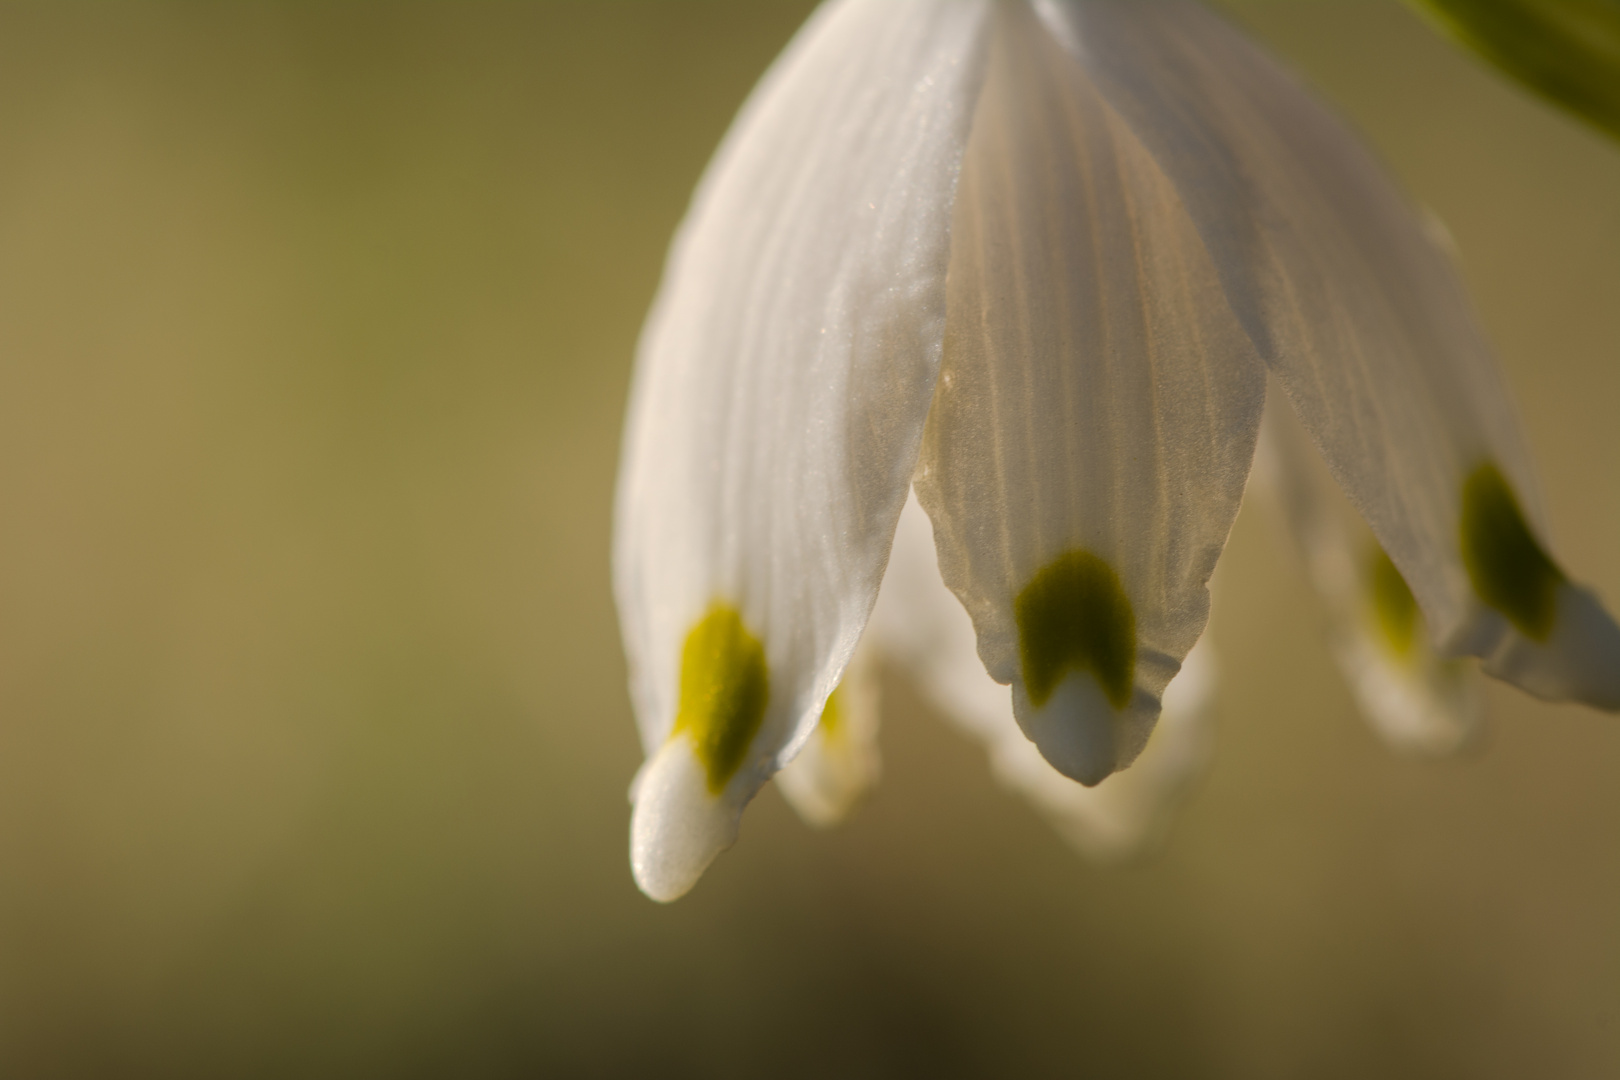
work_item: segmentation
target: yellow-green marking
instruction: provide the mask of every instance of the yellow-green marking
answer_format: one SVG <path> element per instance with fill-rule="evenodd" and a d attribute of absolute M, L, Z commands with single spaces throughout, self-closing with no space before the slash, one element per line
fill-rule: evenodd
<path fill-rule="evenodd" d="M 1039 571 L 1015 598 L 1014 611 L 1019 633 L 1023 677 L 1030 702 L 1038 707 L 1044 705 L 1068 672 L 1090 671 L 1115 709 L 1126 707 L 1132 695 L 1136 646 L 1134 611 L 1115 571 L 1104 560 L 1087 551 L 1077 549 L 1064 554 Z"/>
<path fill-rule="evenodd" d="M 1488 461 L 1473 470 L 1463 486 L 1460 522 L 1461 556 L 1479 600 L 1504 615 L 1525 636 L 1538 642 L 1547 640 L 1556 621 L 1557 592 L 1565 577 L 1545 552 L 1529 529 L 1512 490 L 1496 466 Z"/>
<path fill-rule="evenodd" d="M 842 737 L 845 729 L 843 710 L 841 702 L 841 686 L 834 689 L 826 700 L 819 722 L 819 730 L 824 741 L 832 742 Z"/>
<path fill-rule="evenodd" d="M 769 678 L 763 645 L 745 626 L 739 613 L 730 605 L 715 603 L 687 635 L 682 654 L 679 705 L 673 732 L 689 735 L 698 759 L 705 767 L 709 792 L 718 795 L 743 764 L 750 744 L 762 724 L 769 697 Z"/>
<path fill-rule="evenodd" d="M 1409 586 L 1384 549 L 1375 542 L 1370 544 L 1366 570 L 1366 580 L 1375 621 L 1386 645 L 1395 656 L 1402 658 L 1409 657 L 1416 642 L 1421 613 Z"/>

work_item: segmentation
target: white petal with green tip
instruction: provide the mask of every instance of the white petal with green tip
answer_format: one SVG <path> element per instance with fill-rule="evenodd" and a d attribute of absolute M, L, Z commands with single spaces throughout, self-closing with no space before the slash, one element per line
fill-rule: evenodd
<path fill-rule="evenodd" d="M 1120 117 L 1101 99 L 1073 58 L 1023 4 L 999 8 L 997 36 L 963 169 L 953 227 L 945 358 L 917 473 L 916 490 L 934 525 L 943 577 L 972 616 L 984 665 L 996 681 L 1013 684 L 1014 715 L 1057 770 L 1091 785 L 1131 762 L 1148 739 L 1165 686 L 1202 632 L 1208 612 L 1207 584 L 1240 502 L 1264 399 L 1264 369 L 1226 304 L 1217 275 L 1174 187 Z"/>
<path fill-rule="evenodd" d="M 1403 578 L 1334 483 L 1293 413 L 1276 394 L 1262 424 L 1254 478 L 1272 494 L 1300 551 L 1309 578 L 1328 608 L 1334 657 L 1368 723 L 1393 749 L 1419 756 L 1441 756 L 1472 745 L 1481 731 L 1483 714 L 1482 682 L 1473 659 L 1440 657 L 1435 653 L 1426 622 Z"/>
<path fill-rule="evenodd" d="M 1506 390 L 1453 268 L 1420 226 L 1410 205 L 1343 125 L 1261 52 L 1201 4 L 1179 0 L 1037 0 L 1038 9 L 1173 179 L 1214 259 L 1233 309 L 1282 385 L 1330 469 L 1409 584 L 1445 652 L 1483 656 L 1487 670 L 1544 697 L 1576 699 L 1607 708 L 1620 707 L 1620 632 L 1591 595 L 1568 583 L 1549 558 L 1531 470 Z"/>
<path fill-rule="evenodd" d="M 982 75 L 988 1 L 840 0 L 820 9 L 750 97 L 704 178 L 676 241 L 638 352 L 616 506 L 615 588 L 647 763 L 636 783 L 631 862 L 639 885 L 657 900 L 679 897 L 734 838 L 746 801 L 807 739 L 854 647 L 877 591 L 895 520 L 904 501 L 937 371 L 944 322 L 949 223 L 957 173 Z"/>
<path fill-rule="evenodd" d="M 1092 859 L 1111 861 L 1140 855 L 1165 835 L 1175 809 L 1207 762 L 1212 742 L 1208 711 L 1213 698 L 1214 658 L 1206 636 L 1189 654 L 1180 672 L 1164 691 L 1162 713 L 1149 741 L 1132 765 L 1093 787 L 1085 787 L 1055 771 L 1019 728 L 1013 715 L 1009 688 L 992 680 L 978 661 L 973 623 L 940 578 L 930 522 L 914 498 L 901 515 L 887 575 L 867 633 L 879 652 L 908 671 L 919 690 L 952 722 L 985 745 L 999 782 L 1026 797 L 1075 848 Z"/>

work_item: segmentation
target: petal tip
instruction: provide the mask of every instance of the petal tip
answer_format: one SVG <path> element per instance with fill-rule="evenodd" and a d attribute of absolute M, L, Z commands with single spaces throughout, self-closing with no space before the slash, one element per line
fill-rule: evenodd
<path fill-rule="evenodd" d="M 1564 580 L 1557 588 L 1555 621 L 1544 641 L 1535 641 L 1512 629 L 1505 630 L 1496 649 L 1486 658 L 1485 669 L 1490 675 L 1510 681 L 1536 696 L 1551 701 L 1572 700 L 1609 712 L 1620 711 L 1620 628 L 1591 591 Z"/>
<path fill-rule="evenodd" d="M 1027 737 L 1034 742 L 1048 762 L 1062 774 L 1086 786 L 1094 786 L 1131 762 L 1145 743 L 1159 709 L 1157 701 L 1138 689 L 1125 709 L 1115 709 L 1107 692 L 1090 671 L 1069 671 L 1039 707 L 1033 703 L 1021 679 L 1015 682 L 1013 696 L 1015 718 Z"/>
<path fill-rule="evenodd" d="M 631 824 L 631 870 L 638 886 L 649 898 L 665 904 L 688 893 L 716 857 L 736 842 L 743 802 L 734 796 L 735 785 L 717 796 L 710 792 L 705 768 L 684 736 L 670 739 L 644 767 L 637 784 Z"/>
<path fill-rule="evenodd" d="M 1386 646 L 1368 633 L 1346 633 L 1335 645 L 1336 660 L 1363 716 L 1386 745 L 1398 753 L 1415 758 L 1431 760 L 1468 754 L 1481 748 L 1486 728 L 1479 676 L 1470 662 L 1434 656 L 1425 649 L 1414 656 L 1392 659 Z"/>

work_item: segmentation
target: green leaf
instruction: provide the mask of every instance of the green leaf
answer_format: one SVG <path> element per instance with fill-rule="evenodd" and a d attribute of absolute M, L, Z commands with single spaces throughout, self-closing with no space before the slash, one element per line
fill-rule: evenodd
<path fill-rule="evenodd" d="M 1620 139 L 1620 0 L 1407 0 L 1443 30 L 1521 82 Z"/>

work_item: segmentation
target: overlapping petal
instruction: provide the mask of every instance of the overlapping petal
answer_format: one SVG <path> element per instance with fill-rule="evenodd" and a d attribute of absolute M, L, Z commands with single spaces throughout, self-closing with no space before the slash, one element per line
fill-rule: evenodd
<path fill-rule="evenodd" d="M 1329 611 L 1332 653 L 1364 717 L 1392 749 L 1426 758 L 1453 753 L 1474 743 L 1483 728 L 1482 681 L 1472 659 L 1437 656 L 1424 618 L 1402 576 L 1331 479 L 1295 416 L 1276 399 L 1264 418 L 1255 471 L 1257 481 L 1270 490 L 1301 553 L 1307 574 Z"/>
<path fill-rule="evenodd" d="M 1546 532 L 1529 463 L 1505 388 L 1453 269 L 1419 224 L 1410 206 L 1343 126 L 1255 47 L 1202 5 L 1184 0 L 1035 0 L 1043 16 L 1172 178 L 1211 253 L 1234 311 L 1281 384 L 1335 477 L 1412 589 L 1444 653 L 1482 656 L 1487 670 L 1541 696 L 1620 709 L 1620 631 L 1591 594 L 1570 582 L 1546 553 Z"/>
<path fill-rule="evenodd" d="M 819 827 L 833 826 L 845 820 L 878 780 L 882 769 L 877 740 L 880 717 L 881 691 L 877 657 L 867 635 L 855 651 L 838 686 L 829 697 L 814 731 L 792 760 L 774 777 L 785 799 L 805 821 Z"/>
<path fill-rule="evenodd" d="M 1058 771 L 1091 785 L 1130 763 L 1146 743 L 1166 685 L 1203 630 L 1208 610 L 1207 585 L 1240 503 L 1264 400 L 1265 370 L 1226 302 L 1218 275 L 1173 183 L 1072 57 L 1022 3 L 1000 7 L 996 38 L 962 173 L 953 225 L 945 357 L 915 481 L 919 499 L 933 521 L 943 578 L 972 616 L 984 665 L 998 682 L 1010 683 L 1018 722 Z"/>
<path fill-rule="evenodd" d="M 734 840 L 743 805 L 807 737 L 851 654 L 876 594 L 894 525 L 905 497 L 937 371 L 943 331 L 951 201 L 982 73 L 989 0 L 841 0 L 820 9 L 750 98 L 701 184 L 675 245 L 639 350 L 616 507 L 615 585 L 647 763 L 637 780 L 631 858 L 639 884 L 656 899 L 685 893 L 715 855 Z"/>

